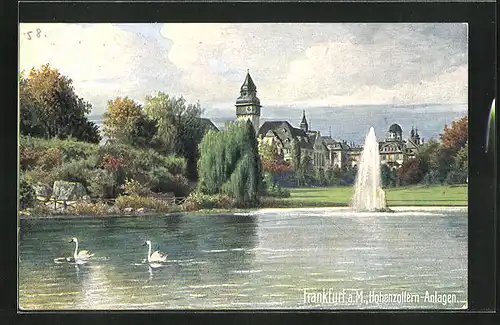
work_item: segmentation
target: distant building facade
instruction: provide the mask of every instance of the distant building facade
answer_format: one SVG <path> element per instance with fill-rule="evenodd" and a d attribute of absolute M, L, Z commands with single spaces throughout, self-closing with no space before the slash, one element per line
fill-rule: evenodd
<path fill-rule="evenodd" d="M 410 137 L 406 140 L 403 139 L 403 132 L 401 126 L 397 124 L 392 124 L 389 128 L 386 138 L 382 141 L 379 142 L 379 151 L 381 164 L 385 164 L 392 168 L 398 168 L 407 160 L 415 157 L 419 149 L 423 144 L 423 139 L 421 139 L 417 129 L 413 127 L 410 132 Z M 362 151 L 362 147 L 351 147 L 348 153 L 348 156 L 352 166 L 359 164 L 360 155 Z"/>
<path fill-rule="evenodd" d="M 309 155 L 313 168 L 341 168 L 359 165 L 360 156 L 363 148 L 347 142 L 335 140 L 330 136 L 322 136 L 319 131 L 310 130 L 304 109 L 299 127 L 295 127 L 287 121 L 283 120 L 273 121 L 267 121 L 260 125 L 261 107 L 260 100 L 257 96 L 257 88 L 248 71 L 240 90 L 240 95 L 236 101 L 236 120 L 250 120 L 254 127 L 258 140 L 276 147 L 286 162 L 292 162 L 293 143 L 297 141 L 301 154 Z M 393 124 L 389 128 L 386 138 L 379 143 L 380 157 L 382 163 L 394 168 L 398 167 L 405 161 L 415 156 L 422 143 L 417 129 L 412 127 L 408 140 L 403 140 L 401 125 Z"/>

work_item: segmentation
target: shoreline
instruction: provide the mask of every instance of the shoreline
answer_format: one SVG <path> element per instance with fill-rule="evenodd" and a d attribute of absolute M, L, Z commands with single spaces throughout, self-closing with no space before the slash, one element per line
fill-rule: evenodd
<path fill-rule="evenodd" d="M 19 211 L 18 216 L 19 220 L 39 220 L 62 219 L 75 219 L 98 218 L 120 218 L 141 217 L 168 216 L 173 217 L 177 216 L 190 215 L 208 216 L 215 215 L 233 215 L 237 216 L 253 214 L 257 212 L 292 211 L 303 210 L 320 211 L 325 209 L 349 212 L 354 212 L 348 205 L 342 206 L 325 206 L 321 207 L 316 206 L 278 207 L 261 207 L 246 209 L 205 209 L 193 211 L 158 212 L 111 214 L 93 215 L 61 214 L 37 216 L 23 214 Z M 468 205 L 453 205 L 449 206 L 443 205 L 407 205 L 403 206 L 390 206 L 396 212 L 410 212 L 436 210 L 468 210 Z M 361 213 L 371 213 L 369 212 L 358 212 Z M 383 212 L 373 212 L 376 213 L 385 213 Z"/>

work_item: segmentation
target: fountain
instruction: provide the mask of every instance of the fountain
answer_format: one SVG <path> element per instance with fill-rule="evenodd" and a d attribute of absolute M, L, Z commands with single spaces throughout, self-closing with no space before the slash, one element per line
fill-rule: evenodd
<path fill-rule="evenodd" d="M 385 193 L 381 187 L 379 147 L 373 127 L 371 127 L 366 138 L 358 167 L 352 204 L 352 208 L 358 211 L 370 211 L 393 212 L 387 206 L 385 197 Z"/>

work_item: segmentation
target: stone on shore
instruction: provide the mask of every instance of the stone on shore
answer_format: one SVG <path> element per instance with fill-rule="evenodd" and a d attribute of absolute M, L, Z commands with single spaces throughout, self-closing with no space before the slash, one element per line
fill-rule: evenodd
<path fill-rule="evenodd" d="M 82 199 L 87 193 L 84 187 L 81 183 L 75 182 L 59 181 L 55 181 L 53 186 L 53 190 L 52 195 L 55 200 L 65 200 L 69 201 L 78 200 Z"/>

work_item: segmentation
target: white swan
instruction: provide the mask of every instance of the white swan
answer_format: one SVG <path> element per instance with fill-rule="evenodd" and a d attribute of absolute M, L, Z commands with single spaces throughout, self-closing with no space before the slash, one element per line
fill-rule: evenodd
<path fill-rule="evenodd" d="M 75 243 L 75 250 L 73 256 L 75 264 L 76 263 L 81 262 L 85 262 L 91 257 L 95 255 L 87 250 L 82 250 L 78 252 L 78 242 L 77 238 L 73 237 L 70 243 Z"/>
<path fill-rule="evenodd" d="M 150 263 L 161 263 L 166 262 L 167 256 L 167 254 L 159 251 L 154 251 L 156 252 L 151 253 L 151 247 L 152 249 L 151 241 L 147 240 L 143 245 L 144 246 L 148 245 L 149 247 L 147 257 L 147 261 Z"/>

